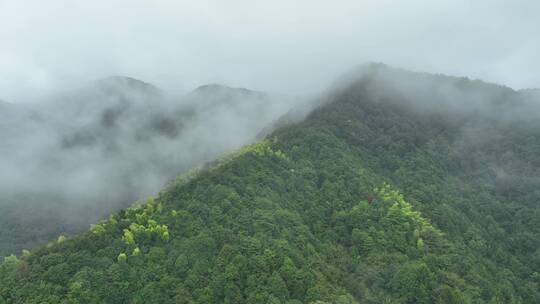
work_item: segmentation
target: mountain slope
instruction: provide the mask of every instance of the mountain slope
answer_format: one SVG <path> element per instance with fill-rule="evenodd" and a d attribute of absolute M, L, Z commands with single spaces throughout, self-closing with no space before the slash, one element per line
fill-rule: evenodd
<path fill-rule="evenodd" d="M 507 110 L 525 114 L 531 105 L 512 89 L 455 78 L 412 73 L 371 64 L 327 96 L 327 102 L 308 116 L 305 121 L 278 129 L 266 139 L 191 174 L 179 178 L 148 203 L 122 211 L 84 234 L 58 241 L 17 258 L 9 256 L 0 269 L 0 297 L 10 303 L 314 303 L 539 303 L 540 266 L 537 176 L 538 127 L 525 116 L 507 116 Z M 457 96 L 474 103 L 470 108 L 466 101 L 458 106 L 450 101 Z M 429 99 L 440 104 L 425 108 Z M 404 75 L 409 85 L 401 86 Z"/>

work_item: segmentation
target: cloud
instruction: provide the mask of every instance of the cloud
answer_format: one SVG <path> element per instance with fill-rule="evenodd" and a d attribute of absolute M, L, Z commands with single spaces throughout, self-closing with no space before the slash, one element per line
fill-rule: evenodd
<path fill-rule="evenodd" d="M 109 77 L 77 90 L 71 90 L 35 104 L 0 103 L 0 169 L 0 231 L 10 231 L 0 235 L 0 256 L 34 246 L 61 233 L 70 233 L 87 229 L 89 224 L 95 222 L 113 212 L 129 206 L 137 200 L 155 194 L 176 176 L 203 164 L 255 140 L 262 130 L 288 111 L 299 99 L 216 85 L 205 86 L 181 97 L 172 96 L 150 84 L 126 77 Z M 45 229 L 39 225 L 44 222 L 48 223 Z"/>
<path fill-rule="evenodd" d="M 220 83 L 262 90 L 304 94 L 320 91 L 336 76 L 353 66 L 366 61 L 380 61 L 410 69 L 468 76 L 503 83 L 516 88 L 540 86 L 540 41 L 536 38 L 540 22 L 535 14 L 540 8 L 539 2 L 520 0 L 509 7 L 504 1 L 427 1 L 331 1 L 175 1 L 171 0 L 141 1 L 115 0 L 109 1 L 25 0 L 3 0 L 0 4 L 0 97 L 12 101 L 23 101 L 110 75 L 126 75 L 152 82 L 168 90 L 184 91 L 205 83 Z"/>

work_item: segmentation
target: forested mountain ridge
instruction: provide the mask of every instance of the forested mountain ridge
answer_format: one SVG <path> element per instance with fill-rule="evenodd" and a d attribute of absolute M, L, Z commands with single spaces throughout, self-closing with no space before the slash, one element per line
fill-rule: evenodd
<path fill-rule="evenodd" d="M 281 127 L 261 141 L 174 181 L 156 197 L 113 215 L 108 221 L 95 225 L 86 233 L 58 241 L 15 257 L 8 257 L 0 268 L 0 301 L 11 303 L 406 303 L 540 303 L 540 213 L 538 183 L 540 132 L 534 119 L 535 100 L 511 89 L 466 79 L 407 72 L 380 65 L 368 65 L 342 81 L 324 98 L 325 102 L 303 121 Z"/>

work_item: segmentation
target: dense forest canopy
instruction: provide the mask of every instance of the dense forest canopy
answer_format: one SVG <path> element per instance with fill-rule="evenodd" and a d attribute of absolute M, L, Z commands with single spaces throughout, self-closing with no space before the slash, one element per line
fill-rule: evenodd
<path fill-rule="evenodd" d="M 540 157 L 540 128 L 534 114 L 540 102 L 535 94 L 468 79 L 408 72 L 371 63 L 346 76 L 322 98 L 322 104 L 300 123 L 281 120 L 277 129 L 260 141 L 174 180 L 155 197 L 114 214 L 107 220 L 93 225 L 88 232 L 69 237 L 59 236 L 57 240 L 14 256 L 8 256 L 0 267 L 0 303 L 377 303 L 540 303 Z"/>

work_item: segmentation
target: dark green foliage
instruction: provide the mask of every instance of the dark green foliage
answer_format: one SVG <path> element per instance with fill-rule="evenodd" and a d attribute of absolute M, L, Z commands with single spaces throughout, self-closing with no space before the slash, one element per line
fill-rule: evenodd
<path fill-rule="evenodd" d="M 487 172 L 492 160 L 507 152 L 489 141 L 479 146 L 463 144 L 458 119 L 469 119 L 463 115 L 448 119 L 420 114 L 396 102 L 379 102 L 354 87 L 333 97 L 333 101 L 312 113 L 306 121 L 277 131 L 266 139 L 218 162 L 209 168 L 179 179 L 146 204 L 119 212 L 106 221 L 92 227 L 89 232 L 37 249 L 19 258 L 9 256 L 0 268 L 0 302 L 15 303 L 288 303 L 540 303 L 540 207 L 537 203 L 540 193 L 530 184 L 524 184 L 510 177 L 502 181 Z M 521 143 L 510 159 L 515 163 L 534 163 L 539 141 L 528 142 L 530 128 L 511 138 L 503 125 L 494 124 L 504 130 L 502 144 Z M 538 165 L 523 166 L 520 178 L 524 179 L 537 173 Z"/>

